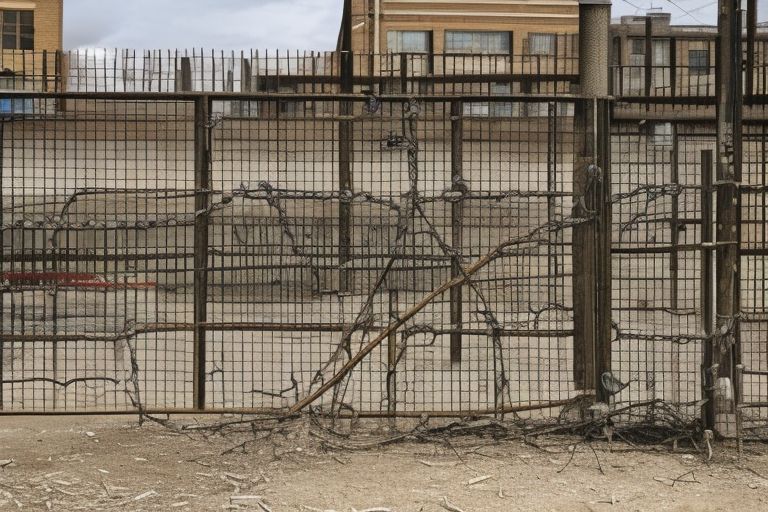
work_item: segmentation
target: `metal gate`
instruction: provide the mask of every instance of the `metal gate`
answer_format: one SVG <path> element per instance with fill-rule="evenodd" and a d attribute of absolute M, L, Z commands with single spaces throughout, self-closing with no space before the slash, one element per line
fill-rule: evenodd
<path fill-rule="evenodd" d="M 286 412 L 311 407 L 335 414 L 385 416 L 515 414 L 522 419 L 575 418 L 594 394 L 617 405 L 670 404 L 679 413 L 695 419 L 713 396 L 706 358 L 723 334 L 714 332 L 713 294 L 718 243 L 714 229 L 713 133 L 710 125 L 653 123 L 642 128 L 610 118 L 607 100 L 534 96 L 396 96 L 269 94 L 16 94 L 25 100 L 25 113 L 1 119 L 2 140 L 2 414 L 137 412 Z M 761 124 L 747 130 L 741 198 L 741 314 L 731 322 L 741 349 L 735 393 L 745 430 L 756 431 L 766 417 L 765 130 Z M 612 394 L 601 383 L 608 377 L 627 385 Z"/>
<path fill-rule="evenodd" d="M 588 281 L 574 282 L 588 259 L 574 261 L 572 246 L 594 246 L 600 175 L 578 177 L 591 161 L 598 128 L 573 122 L 577 111 L 592 120 L 596 103 L 575 98 L 519 97 L 380 97 L 353 95 L 51 94 L 21 93 L 33 111 L 1 120 L 3 205 L 2 413 L 203 412 L 283 412 L 310 405 L 338 413 L 377 415 L 450 415 L 515 413 L 525 417 L 554 417 L 592 392 L 594 351 L 577 332 L 590 322 L 574 320 L 574 304 L 598 295 Z"/>

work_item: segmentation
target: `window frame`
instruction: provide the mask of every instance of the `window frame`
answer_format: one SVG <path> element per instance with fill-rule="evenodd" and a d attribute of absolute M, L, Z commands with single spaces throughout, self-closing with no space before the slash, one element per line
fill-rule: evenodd
<path fill-rule="evenodd" d="M 710 54 L 709 49 L 705 48 L 700 48 L 696 49 L 688 49 L 688 72 L 693 75 L 705 75 L 710 73 Z M 704 63 L 702 66 L 698 61 L 695 65 L 691 64 L 693 59 L 691 57 L 693 53 L 699 54 L 704 56 Z"/>
<path fill-rule="evenodd" d="M 446 29 L 444 32 L 444 53 L 451 55 L 509 55 L 512 47 L 512 33 L 507 31 L 493 30 L 460 30 Z M 458 35 L 468 36 L 474 40 L 476 38 L 489 37 L 492 35 L 503 36 L 505 40 L 500 50 L 491 50 L 490 47 L 484 49 L 476 50 L 474 41 L 471 42 L 469 49 L 465 47 L 460 49 L 452 48 L 455 45 L 453 41 L 449 44 L 449 37 L 454 37 Z"/>
<path fill-rule="evenodd" d="M 673 146 L 674 136 L 674 125 L 670 122 L 657 122 L 649 124 L 650 145 L 659 148 L 668 148 Z"/>
<path fill-rule="evenodd" d="M 537 32 L 529 32 L 527 36 L 528 45 L 527 46 L 527 56 L 555 56 L 557 52 L 557 34 L 553 33 Z M 544 51 L 534 51 L 532 48 L 532 42 L 535 37 L 547 38 L 550 44 L 548 49 Z"/>
<path fill-rule="evenodd" d="M 35 11 L 31 9 L 0 9 L 0 50 L 35 50 Z M 6 26 L 6 17 L 9 13 L 15 15 L 15 21 L 11 23 L 14 27 L 13 34 L 5 32 Z M 15 41 L 13 47 L 6 47 L 5 42 L 6 37 L 10 37 L 13 36 Z M 25 15 L 29 16 L 30 23 L 23 23 Z M 27 45 L 23 44 L 26 40 L 30 43 Z M 29 28 L 29 31 L 25 31 L 24 28 Z"/>
<path fill-rule="evenodd" d="M 387 30 L 387 52 L 398 54 L 404 53 L 411 54 L 422 54 L 426 55 L 432 53 L 433 41 L 432 43 L 433 33 L 431 30 Z M 418 50 L 402 49 L 403 36 L 407 34 L 419 34 L 425 36 L 425 48 L 422 50 Z M 398 38 L 397 45 L 399 48 L 395 50 L 393 47 L 391 37 L 394 36 Z"/>
<path fill-rule="evenodd" d="M 629 55 L 640 55 L 644 56 L 646 52 L 646 42 L 645 38 L 633 37 L 628 38 L 629 44 Z"/>

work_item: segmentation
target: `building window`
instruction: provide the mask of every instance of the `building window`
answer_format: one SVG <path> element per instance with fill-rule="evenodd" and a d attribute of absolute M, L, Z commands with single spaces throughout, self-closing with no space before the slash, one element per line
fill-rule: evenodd
<path fill-rule="evenodd" d="M 387 34 L 387 43 L 388 51 L 392 53 L 429 53 L 431 44 L 431 32 L 427 31 L 389 31 Z"/>
<path fill-rule="evenodd" d="M 512 116 L 513 108 L 513 104 L 508 102 L 492 102 L 472 102 L 464 103 L 464 115 L 470 117 L 508 117 Z M 491 82 L 489 90 L 490 96 L 509 96 L 511 93 L 511 84 L 507 83 Z"/>
<path fill-rule="evenodd" d="M 664 39 L 652 40 L 653 55 L 652 56 L 652 64 L 655 66 L 670 66 L 670 40 Z"/>
<path fill-rule="evenodd" d="M 630 55 L 645 55 L 645 43 L 646 45 L 645 39 L 634 38 L 629 40 L 630 46 Z"/>
<path fill-rule="evenodd" d="M 709 64 L 709 51 L 705 49 L 699 49 L 697 50 L 689 50 L 688 55 L 688 62 L 689 72 L 692 74 L 708 74 L 710 69 Z"/>
<path fill-rule="evenodd" d="M 530 33 L 528 36 L 528 55 L 541 55 L 548 56 L 555 55 L 556 39 L 556 34 L 536 33 Z"/>
<path fill-rule="evenodd" d="M 2 18 L 2 50 L 34 50 L 34 15 L 33 11 L 6 10 L 0 10 L 0 15 Z"/>
<path fill-rule="evenodd" d="M 510 50 L 510 32 L 472 31 L 446 31 L 445 36 L 445 50 L 449 53 L 468 53 L 491 54 L 508 54 Z"/>
<path fill-rule="evenodd" d="M 673 145 L 672 123 L 656 123 L 652 125 L 651 145 L 656 146 L 661 146 L 665 147 Z"/>

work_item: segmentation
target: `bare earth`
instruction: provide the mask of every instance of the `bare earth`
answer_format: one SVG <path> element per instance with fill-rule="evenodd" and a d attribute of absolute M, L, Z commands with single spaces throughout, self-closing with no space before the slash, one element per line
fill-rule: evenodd
<path fill-rule="evenodd" d="M 3 418 L 0 430 L 0 458 L 16 461 L 0 471 L 0 510 L 162 510 L 353 511 L 374 510 L 443 512 L 446 497 L 452 510 L 475 511 L 677 511 L 768 510 L 768 446 L 747 444 L 745 457 L 739 462 L 732 447 L 717 445 L 711 463 L 699 455 L 666 451 L 628 451 L 628 445 L 615 445 L 611 454 L 605 444 L 594 443 L 595 452 L 577 440 L 562 438 L 539 439 L 545 451 L 514 441 L 497 442 L 487 438 L 463 437 L 439 444 L 400 443 L 361 451 L 333 449 L 309 432 L 308 421 L 287 423 L 271 435 L 226 455 L 221 452 L 254 438 L 253 434 L 211 435 L 182 435 L 153 423 L 139 427 L 135 418 L 117 417 Z M 233 500 L 231 496 L 261 496 L 263 507 L 253 498 Z M 239 418 L 204 418 L 199 421 L 233 421 Z M 576 444 L 576 453 L 569 465 L 570 449 Z M 374 439 L 388 434 L 382 426 Z M 187 424 L 197 420 L 184 418 Z"/>

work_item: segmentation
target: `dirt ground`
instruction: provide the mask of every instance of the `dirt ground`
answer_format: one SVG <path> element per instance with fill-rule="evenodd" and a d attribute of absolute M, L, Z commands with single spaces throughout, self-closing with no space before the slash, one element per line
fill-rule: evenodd
<path fill-rule="evenodd" d="M 711 463 L 699 454 L 666 451 L 635 451 L 630 445 L 614 445 L 611 453 L 606 444 L 585 445 L 568 438 L 539 439 L 542 450 L 519 441 L 499 441 L 473 436 L 432 444 L 409 442 L 352 451 L 329 447 L 307 421 L 288 422 L 270 434 L 260 431 L 223 435 L 203 430 L 184 435 L 157 424 L 138 425 L 136 417 L 9 418 L 0 419 L 0 460 L 0 510 L 167 510 L 190 511 L 223 510 L 288 511 L 459 511 L 680 511 L 768 510 L 768 445 L 749 444 L 740 463 L 732 446 L 716 445 Z M 232 418 L 175 419 L 186 423 L 239 420 Z M 379 423 L 377 432 L 369 434 L 371 440 L 394 435 Z M 247 440 L 243 447 L 223 453 Z M 355 437 L 357 446 L 367 438 Z"/>

